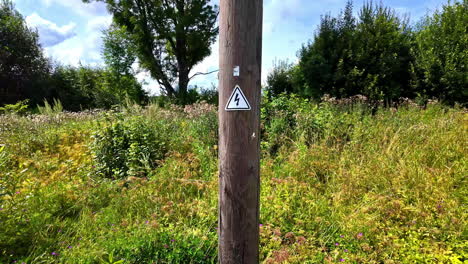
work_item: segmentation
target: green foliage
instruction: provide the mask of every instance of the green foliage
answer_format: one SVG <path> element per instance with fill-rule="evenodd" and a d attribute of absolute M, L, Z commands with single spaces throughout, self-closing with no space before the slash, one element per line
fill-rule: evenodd
<path fill-rule="evenodd" d="M 15 104 L 6 104 L 5 106 L 1 107 L 0 108 L 0 113 L 11 114 L 24 114 L 27 110 L 29 106 L 28 105 L 29 101 L 27 98 L 26 100 L 20 101 L 19 101 Z"/>
<path fill-rule="evenodd" d="M 103 108 L 109 108 L 114 105 L 123 104 L 127 98 L 138 103 L 142 103 L 146 101 L 147 96 L 140 84 L 133 75 L 122 75 L 117 72 L 110 69 L 94 68 L 83 66 L 76 67 L 68 66 L 57 66 L 54 70 L 51 79 L 51 96 L 60 100 L 63 104 L 65 109 L 74 111 L 78 111 L 82 109 Z"/>
<path fill-rule="evenodd" d="M 96 0 L 106 3 L 109 11 L 113 14 L 116 30 L 122 32 L 117 35 L 120 40 L 128 44 L 124 49 L 135 51 L 141 66 L 150 72 L 151 76 L 160 84 L 163 94 L 184 99 L 188 91 L 189 75 L 194 66 L 200 62 L 211 53 L 210 48 L 218 33 L 218 29 L 215 24 L 217 19 L 217 7 L 210 4 L 208 0 L 193 0 L 189 2 L 175 0 L 165 1 L 147 1 L 123 0 L 119 1 L 107 0 Z M 120 56 L 110 56 L 116 58 L 123 58 L 124 50 L 119 47 L 114 47 L 108 44 L 107 51 L 112 50 Z M 82 0 L 87 3 L 93 0 Z M 113 36 L 108 34 L 108 38 Z M 177 82 L 177 87 L 173 84 Z"/>
<path fill-rule="evenodd" d="M 141 118 L 136 117 L 128 120 L 118 119 L 111 123 L 104 126 L 93 135 L 94 142 L 92 147 L 98 174 L 114 179 L 119 178 L 124 178 L 128 176 L 136 176 L 140 177 L 145 176 L 164 158 L 169 146 L 168 143 L 167 131 L 163 122 L 151 123 Z"/>
<path fill-rule="evenodd" d="M 299 67 L 289 63 L 286 61 L 279 61 L 274 63 L 272 72 L 270 72 L 267 78 L 267 83 L 266 90 L 268 91 L 268 95 L 273 97 L 278 96 L 283 93 L 301 93 L 301 86 L 303 82 Z"/>
<path fill-rule="evenodd" d="M 371 2 L 364 5 L 361 9 L 357 20 L 352 13 L 352 3 L 349 1 L 344 11 L 336 18 L 329 15 L 323 17 L 313 42 L 301 49 L 299 67 L 305 81 L 298 93 L 310 97 L 319 98 L 326 94 L 340 98 L 360 94 L 368 96 L 371 100 L 383 100 L 387 102 L 403 97 L 414 97 L 414 93 L 409 89 L 411 80 L 410 69 L 414 59 L 411 55 L 412 35 L 407 25 L 407 21 L 398 17 L 393 10 L 381 5 L 375 5 Z"/>
<path fill-rule="evenodd" d="M 42 49 L 39 43 L 39 38 L 37 32 L 29 28 L 21 15 L 15 8 L 14 4 L 9 0 L 1 0 L 0 3 L 0 99 L 0 106 L 7 103 L 12 104 L 19 100 L 28 98 L 32 100 L 32 103 L 38 103 L 44 98 L 40 97 L 46 92 L 44 84 L 49 73 L 50 67 L 48 60 L 44 57 Z"/>
<path fill-rule="evenodd" d="M 113 23 L 108 30 L 104 31 L 104 35 L 103 40 L 104 41 L 103 56 L 107 66 L 115 72 L 119 73 L 123 75 L 127 75 L 134 74 L 132 67 L 136 60 L 136 48 L 130 40 L 125 27 L 120 27 Z"/>
<path fill-rule="evenodd" d="M 354 67 L 349 76 L 348 81 L 353 83 L 355 91 L 375 100 L 384 100 L 388 102 L 392 100 L 396 100 L 401 97 L 409 97 L 414 98 L 414 93 L 410 88 L 410 67 L 414 60 L 411 53 L 412 38 L 412 34 L 408 26 L 408 21 L 404 19 L 399 18 L 395 12 L 389 8 L 382 6 L 374 6 L 371 2 L 362 8 L 359 15 L 359 21 L 356 28 L 355 39 L 354 44 L 356 48 L 353 53 L 353 63 Z M 360 91 L 358 87 L 362 87 Z"/>
<path fill-rule="evenodd" d="M 430 97 L 436 97 L 451 104 L 456 102 L 465 103 L 468 101 L 468 67 L 467 63 L 468 59 L 468 51 L 466 47 L 468 46 L 467 30 L 468 18 L 468 2 L 465 0 L 461 1 L 455 1 L 452 5 L 448 4 L 443 7 L 442 11 L 435 12 L 433 16 L 427 16 L 419 25 L 420 29 L 416 35 L 417 40 L 416 53 L 417 60 L 416 77 L 416 84 L 420 86 L 421 93 Z"/>
<path fill-rule="evenodd" d="M 355 18 L 352 2 L 348 2 L 343 12 L 335 18 L 330 15 L 323 16 L 313 40 L 299 51 L 299 64 L 293 65 L 283 62 L 278 63 L 269 75 L 267 81 L 270 96 L 276 96 L 284 92 L 297 94 L 307 98 L 321 99 L 325 95 L 338 98 L 345 98 L 357 95 L 364 95 L 375 103 L 383 102 L 388 106 L 397 104 L 404 98 L 416 98 L 421 105 L 426 105 L 429 99 L 436 98 L 452 105 L 457 102 L 465 105 L 467 98 L 468 75 L 466 69 L 467 54 L 466 43 L 467 4 L 465 0 L 446 4 L 441 11 L 437 11 L 432 16 L 428 16 L 414 29 L 410 28 L 408 19 L 400 16 L 393 10 L 380 4 L 375 5 L 372 1 L 364 4 Z"/>
<path fill-rule="evenodd" d="M 43 107 L 38 105 L 37 108 L 39 113 L 45 115 L 52 115 L 57 114 L 63 112 L 63 107 L 60 101 L 61 100 L 54 99 L 53 101 L 53 105 L 50 105 L 47 100 L 44 100 L 44 105 Z"/>

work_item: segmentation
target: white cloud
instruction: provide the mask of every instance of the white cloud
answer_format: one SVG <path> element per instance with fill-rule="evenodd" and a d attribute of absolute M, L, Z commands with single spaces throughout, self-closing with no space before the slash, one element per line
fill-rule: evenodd
<path fill-rule="evenodd" d="M 99 2 L 83 3 L 82 0 L 40 0 L 45 7 L 49 7 L 52 5 L 60 5 L 64 7 L 69 8 L 74 12 L 82 16 L 94 16 L 98 15 L 99 16 L 107 14 L 106 4 Z"/>
<path fill-rule="evenodd" d="M 27 25 L 31 27 L 37 28 L 40 38 L 41 43 L 44 47 L 48 47 L 56 45 L 76 35 L 75 28 L 76 28 L 76 24 L 72 22 L 68 24 L 61 27 L 52 22 L 41 17 L 36 13 L 34 13 L 26 18 Z"/>
<path fill-rule="evenodd" d="M 101 31 L 106 29 L 111 25 L 112 21 L 112 17 L 111 15 L 107 15 L 105 16 L 99 16 L 95 17 L 88 21 L 87 26 L 87 30 L 90 31 Z"/>
<path fill-rule="evenodd" d="M 81 33 L 53 47 L 46 48 L 46 52 L 48 55 L 64 64 L 78 65 L 80 63 L 92 66 L 102 65 L 103 63 L 101 54 L 102 46 L 102 30 L 106 29 L 110 25 L 112 18 L 111 16 L 98 16 L 88 21 L 88 22 Z"/>

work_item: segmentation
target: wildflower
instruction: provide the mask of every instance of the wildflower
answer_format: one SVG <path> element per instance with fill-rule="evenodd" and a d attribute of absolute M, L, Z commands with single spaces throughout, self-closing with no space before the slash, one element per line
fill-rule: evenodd
<path fill-rule="evenodd" d="M 71 249 L 72 249 L 72 246 L 69 246 L 66 248 Z"/>
<path fill-rule="evenodd" d="M 300 237 L 297 237 L 297 243 L 300 244 L 304 244 L 306 242 L 306 238 L 302 236 L 298 236 Z"/>
<path fill-rule="evenodd" d="M 145 224 L 148 224 L 150 222 L 147 220 L 146 219 Z"/>
<path fill-rule="evenodd" d="M 173 239 L 171 239 L 171 242 L 175 242 L 175 240 Z"/>
<path fill-rule="evenodd" d="M 4 208 L 0 208 L 0 211 L 4 210 L 2 209 Z"/>
<path fill-rule="evenodd" d="M 363 237 L 363 233 L 361 231 L 359 234 L 358 232 L 357 238 L 359 239 Z"/>
<path fill-rule="evenodd" d="M 335 243 L 335 246 L 339 246 L 339 243 Z"/>
<path fill-rule="evenodd" d="M 263 227 L 263 224 L 259 224 L 259 227 Z"/>
<path fill-rule="evenodd" d="M 340 238 L 344 238 L 344 235 L 340 235 Z"/>
<path fill-rule="evenodd" d="M 344 262 L 345 261 L 342 257 L 340 260 L 340 262 Z"/>
<path fill-rule="evenodd" d="M 51 255 L 56 256 L 59 254 L 55 252 L 52 252 Z"/>
<path fill-rule="evenodd" d="M 343 252 L 348 253 L 348 250 L 346 249 L 343 250 L 345 251 Z"/>
<path fill-rule="evenodd" d="M 18 191 L 16 192 L 14 193 L 16 194 L 20 194 L 20 192 Z"/>

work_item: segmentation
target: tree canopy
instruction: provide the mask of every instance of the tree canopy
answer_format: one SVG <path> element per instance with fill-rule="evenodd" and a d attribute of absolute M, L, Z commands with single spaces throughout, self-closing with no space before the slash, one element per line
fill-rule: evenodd
<path fill-rule="evenodd" d="M 269 94 L 294 93 L 307 97 L 318 99 L 327 94 L 333 97 L 341 98 L 361 94 L 374 101 L 382 100 L 388 105 L 398 101 L 402 97 L 419 99 L 423 102 L 430 98 L 437 98 L 450 104 L 457 103 L 467 104 L 468 98 L 468 64 L 467 38 L 468 10 L 468 0 L 445 4 L 442 10 L 428 16 L 416 27 L 411 27 L 408 18 L 400 16 L 393 10 L 380 4 L 375 4 L 371 1 L 362 6 L 357 16 L 354 16 L 352 2 L 348 2 L 343 12 L 336 17 L 329 15 L 323 16 L 312 41 L 302 47 L 298 54 L 300 62 L 296 65 L 277 64 L 267 79 Z"/>
<path fill-rule="evenodd" d="M 49 72 L 50 66 L 49 62 L 45 57 L 39 42 L 39 38 L 37 32 L 29 28 L 21 14 L 15 8 L 13 3 L 9 0 L 1 0 L 0 3 L 0 98 L 0 105 L 7 103 L 12 103 L 21 99 L 28 98 L 38 100 L 43 100 L 39 96 L 43 95 L 41 83 L 45 81 Z"/>
<path fill-rule="evenodd" d="M 151 76 L 158 82 L 164 94 L 181 98 L 186 95 L 190 79 L 189 75 L 192 68 L 210 54 L 210 47 L 219 32 L 216 25 L 217 15 L 217 7 L 209 4 L 209 0 L 95 0 L 106 3 L 108 9 L 113 16 L 114 23 L 126 31 L 124 35 L 133 45 L 140 65 L 150 72 Z M 82 0 L 89 3 L 94 0 Z"/>

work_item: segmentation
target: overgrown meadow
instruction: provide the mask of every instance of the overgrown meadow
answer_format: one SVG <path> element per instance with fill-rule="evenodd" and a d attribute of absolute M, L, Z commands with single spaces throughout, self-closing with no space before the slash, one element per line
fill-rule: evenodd
<path fill-rule="evenodd" d="M 24 116 L 10 114 L 0 116 L 0 263 L 217 263 L 217 108 L 207 104 L 161 108 L 154 104 L 143 108 L 131 105 L 109 111 L 70 113 L 50 110 L 47 114 Z M 333 100 L 318 104 L 294 97 L 281 96 L 272 100 L 265 98 L 262 109 L 262 131 L 260 256 L 262 263 L 462 263 L 468 262 L 467 218 L 467 159 L 468 117 L 464 109 L 446 107 L 436 103 L 423 108 L 408 103 L 392 109 L 372 109 L 357 98 L 337 102 Z"/>

